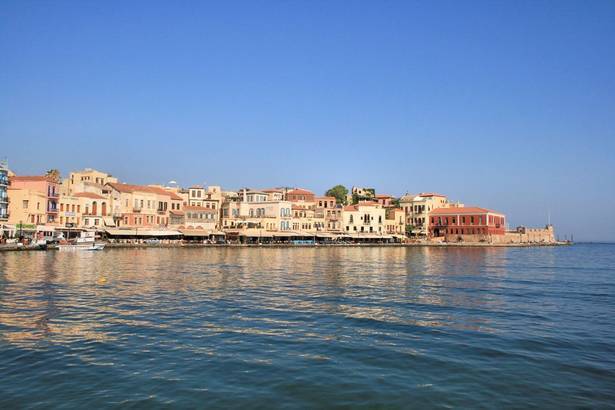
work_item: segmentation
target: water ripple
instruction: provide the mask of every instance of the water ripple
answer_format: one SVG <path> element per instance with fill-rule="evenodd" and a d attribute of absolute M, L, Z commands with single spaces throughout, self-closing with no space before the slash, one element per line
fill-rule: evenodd
<path fill-rule="evenodd" d="M 605 245 L 580 245 L 566 248 L 486 249 L 399 248 L 179 249 L 108 250 L 101 253 L 68 254 L 51 252 L 0 254 L 0 408 L 47 407 L 148 408 L 152 407 L 287 408 L 324 407 L 440 408 L 457 407 L 607 407 L 615 405 L 615 246 Z"/>

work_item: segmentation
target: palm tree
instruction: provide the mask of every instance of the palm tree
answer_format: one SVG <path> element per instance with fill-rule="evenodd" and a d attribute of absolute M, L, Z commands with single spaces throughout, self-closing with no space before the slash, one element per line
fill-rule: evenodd
<path fill-rule="evenodd" d="M 51 169 L 46 172 L 45 176 L 55 182 L 60 182 L 61 175 L 59 170 L 57 169 Z"/>

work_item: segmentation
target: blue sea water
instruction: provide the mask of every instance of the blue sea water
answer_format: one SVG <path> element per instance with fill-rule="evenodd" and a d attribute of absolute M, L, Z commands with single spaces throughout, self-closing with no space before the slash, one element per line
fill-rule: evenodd
<path fill-rule="evenodd" d="M 568 247 L 512 248 L 392 248 L 388 247 L 304 248 L 111 249 L 100 252 L 25 252 L 0 254 L 0 408 L 470 408 L 615 408 L 615 244 L 580 244 Z"/>

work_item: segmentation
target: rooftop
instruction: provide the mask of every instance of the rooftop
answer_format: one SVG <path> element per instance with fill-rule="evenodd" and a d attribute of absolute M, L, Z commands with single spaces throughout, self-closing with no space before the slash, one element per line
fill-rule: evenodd
<path fill-rule="evenodd" d="M 106 198 L 102 196 L 95 193 L 89 192 L 79 192 L 81 193 L 76 193 L 72 196 L 77 197 L 79 197 L 95 199 L 104 199 Z"/>
<path fill-rule="evenodd" d="M 128 193 L 139 192 L 149 193 L 168 196 L 172 196 L 172 193 L 161 188 L 148 186 L 135 185 L 119 183 L 107 183 L 106 185 L 110 186 L 120 192 Z"/>
<path fill-rule="evenodd" d="M 315 194 L 311 191 L 300 188 L 296 188 L 287 192 L 287 195 L 313 195 Z"/>
<path fill-rule="evenodd" d="M 438 208 L 431 211 L 429 215 L 447 215 L 470 214 L 474 214 L 495 213 L 493 214 L 503 215 L 502 213 L 492 210 L 484 208 L 478 207 L 447 207 L 443 208 Z"/>

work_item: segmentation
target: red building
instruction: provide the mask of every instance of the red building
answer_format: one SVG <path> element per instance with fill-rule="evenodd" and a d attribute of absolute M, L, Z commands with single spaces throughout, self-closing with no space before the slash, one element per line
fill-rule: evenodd
<path fill-rule="evenodd" d="M 434 237 L 455 237 L 470 235 L 478 235 L 482 236 L 495 235 L 505 235 L 505 215 L 501 213 L 491 210 L 477 207 L 449 207 L 447 208 L 439 208 L 432 210 L 429 214 L 430 221 L 429 228 L 430 235 Z"/>
<path fill-rule="evenodd" d="M 296 188 L 298 189 L 289 190 L 286 194 L 286 200 L 293 202 L 297 201 L 314 202 L 315 200 L 315 195 L 313 192 L 303 189 Z"/>

